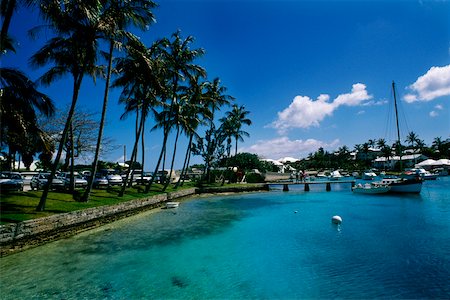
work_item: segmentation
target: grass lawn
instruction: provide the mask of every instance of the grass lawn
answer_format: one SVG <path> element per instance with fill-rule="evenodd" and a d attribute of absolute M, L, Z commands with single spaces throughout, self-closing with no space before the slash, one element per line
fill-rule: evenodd
<path fill-rule="evenodd" d="M 39 212 L 35 211 L 43 191 L 12 192 L 0 194 L 0 224 L 14 223 L 37 218 L 44 217 L 59 213 L 62 213 L 106 205 L 111 205 L 123 202 L 146 197 L 162 193 L 162 186 L 158 184 L 154 184 L 151 190 L 148 194 L 144 194 L 145 187 L 141 186 L 136 186 L 127 189 L 123 197 L 117 197 L 120 187 L 114 187 L 107 190 L 103 189 L 93 189 L 91 195 L 89 202 L 79 202 L 75 200 L 83 193 L 83 190 L 77 190 L 74 195 L 62 192 L 49 192 L 46 204 L 45 211 Z M 192 183 L 187 183 L 182 187 L 177 190 L 194 187 Z M 174 190 L 170 185 L 166 192 L 170 192 Z"/>

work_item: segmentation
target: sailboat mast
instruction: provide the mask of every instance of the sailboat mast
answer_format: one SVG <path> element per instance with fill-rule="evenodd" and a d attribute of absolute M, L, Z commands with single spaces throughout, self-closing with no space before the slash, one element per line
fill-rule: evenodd
<path fill-rule="evenodd" d="M 399 153 L 400 171 L 402 171 L 402 161 L 401 156 L 402 158 L 402 152 L 400 136 L 399 123 L 398 113 L 397 106 L 397 102 L 395 88 L 395 83 L 393 80 L 392 85 L 394 101 L 395 114 L 396 118 L 397 137 L 398 142 L 397 145 L 399 149 Z"/>

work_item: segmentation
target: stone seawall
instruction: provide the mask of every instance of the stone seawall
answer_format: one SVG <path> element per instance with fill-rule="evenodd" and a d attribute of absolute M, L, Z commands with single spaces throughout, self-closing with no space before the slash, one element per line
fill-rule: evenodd
<path fill-rule="evenodd" d="M 47 217 L 24 221 L 19 223 L 11 223 L 0 226 L 0 257 L 15 253 L 59 239 L 69 237 L 86 230 L 92 229 L 111 222 L 154 208 L 160 207 L 164 202 L 196 194 L 207 193 L 248 192 L 256 191 L 268 190 L 267 184 L 253 184 L 251 185 L 244 185 L 237 187 L 226 187 L 228 186 L 209 188 L 191 188 L 165 194 L 156 195 L 151 197 L 123 202 L 115 205 L 103 206 L 65 213 L 58 214 Z"/>
<path fill-rule="evenodd" d="M 80 232 L 100 226 L 138 213 L 153 208 L 159 207 L 166 201 L 197 194 L 196 187 L 175 192 L 153 196 L 148 198 L 132 200 L 114 205 L 97 207 L 65 213 L 58 214 L 47 217 L 24 221 L 19 223 L 11 223 L 0 226 L 0 256 L 3 256 L 25 250 L 29 248 L 41 245 L 51 241 L 75 235 Z"/>

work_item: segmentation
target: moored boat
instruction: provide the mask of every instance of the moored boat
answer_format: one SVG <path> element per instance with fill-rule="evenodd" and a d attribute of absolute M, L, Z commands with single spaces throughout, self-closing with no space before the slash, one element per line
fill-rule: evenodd
<path fill-rule="evenodd" d="M 417 173 L 408 172 L 410 173 L 405 173 L 399 178 L 384 178 L 377 184 L 384 184 L 390 186 L 390 192 L 399 193 L 420 193 L 422 188 L 422 180 Z M 395 115 L 396 121 L 397 137 L 397 141 L 399 149 L 400 157 L 400 170 L 402 170 L 402 166 L 401 153 L 402 153 L 401 144 L 398 114 L 396 96 L 395 84 L 396 83 L 392 82 L 392 86 L 394 102 Z"/>
<path fill-rule="evenodd" d="M 422 179 L 419 177 L 416 177 L 412 178 L 384 178 L 379 182 L 377 182 L 377 184 L 386 185 L 390 187 L 390 192 L 397 193 L 419 193 L 421 192 L 422 184 Z"/>
<path fill-rule="evenodd" d="M 376 173 L 371 170 L 367 170 L 369 171 L 364 171 L 362 177 L 363 180 L 370 180 L 374 179 L 377 175 Z"/>
<path fill-rule="evenodd" d="M 166 203 L 165 207 L 169 209 L 170 208 L 177 208 L 179 206 L 179 202 L 166 202 Z"/>
<path fill-rule="evenodd" d="M 363 185 L 359 184 L 357 185 L 352 188 L 352 191 L 356 193 L 367 194 L 383 194 L 388 192 L 391 190 L 391 186 L 384 184 L 371 184 L 367 183 Z"/>
<path fill-rule="evenodd" d="M 416 169 L 412 169 L 409 171 L 416 173 L 424 180 L 436 180 L 438 176 L 438 174 L 434 174 L 422 168 L 414 168 Z"/>
<path fill-rule="evenodd" d="M 344 178 L 343 177 L 338 170 L 336 170 L 330 173 L 332 174 L 329 176 L 329 180 L 339 180 L 340 178 Z"/>

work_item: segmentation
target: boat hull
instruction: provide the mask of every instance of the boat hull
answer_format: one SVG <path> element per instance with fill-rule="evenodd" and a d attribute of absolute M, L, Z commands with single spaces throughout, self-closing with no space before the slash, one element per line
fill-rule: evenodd
<path fill-rule="evenodd" d="M 384 187 L 375 187 L 367 188 L 361 187 L 363 188 L 357 187 L 355 187 L 352 191 L 356 193 L 365 194 L 384 194 L 389 192 L 390 191 L 390 187 L 386 187 L 388 186 Z"/>
<path fill-rule="evenodd" d="M 419 193 L 421 192 L 422 184 L 422 180 L 417 178 L 415 179 L 383 179 L 380 184 L 384 184 L 390 186 L 390 192 L 395 193 Z"/>
<path fill-rule="evenodd" d="M 391 190 L 390 191 L 394 193 L 420 193 L 421 191 L 422 186 L 422 182 L 419 182 L 415 183 L 410 183 L 406 184 L 402 183 L 394 183 L 389 186 L 391 186 Z"/>

